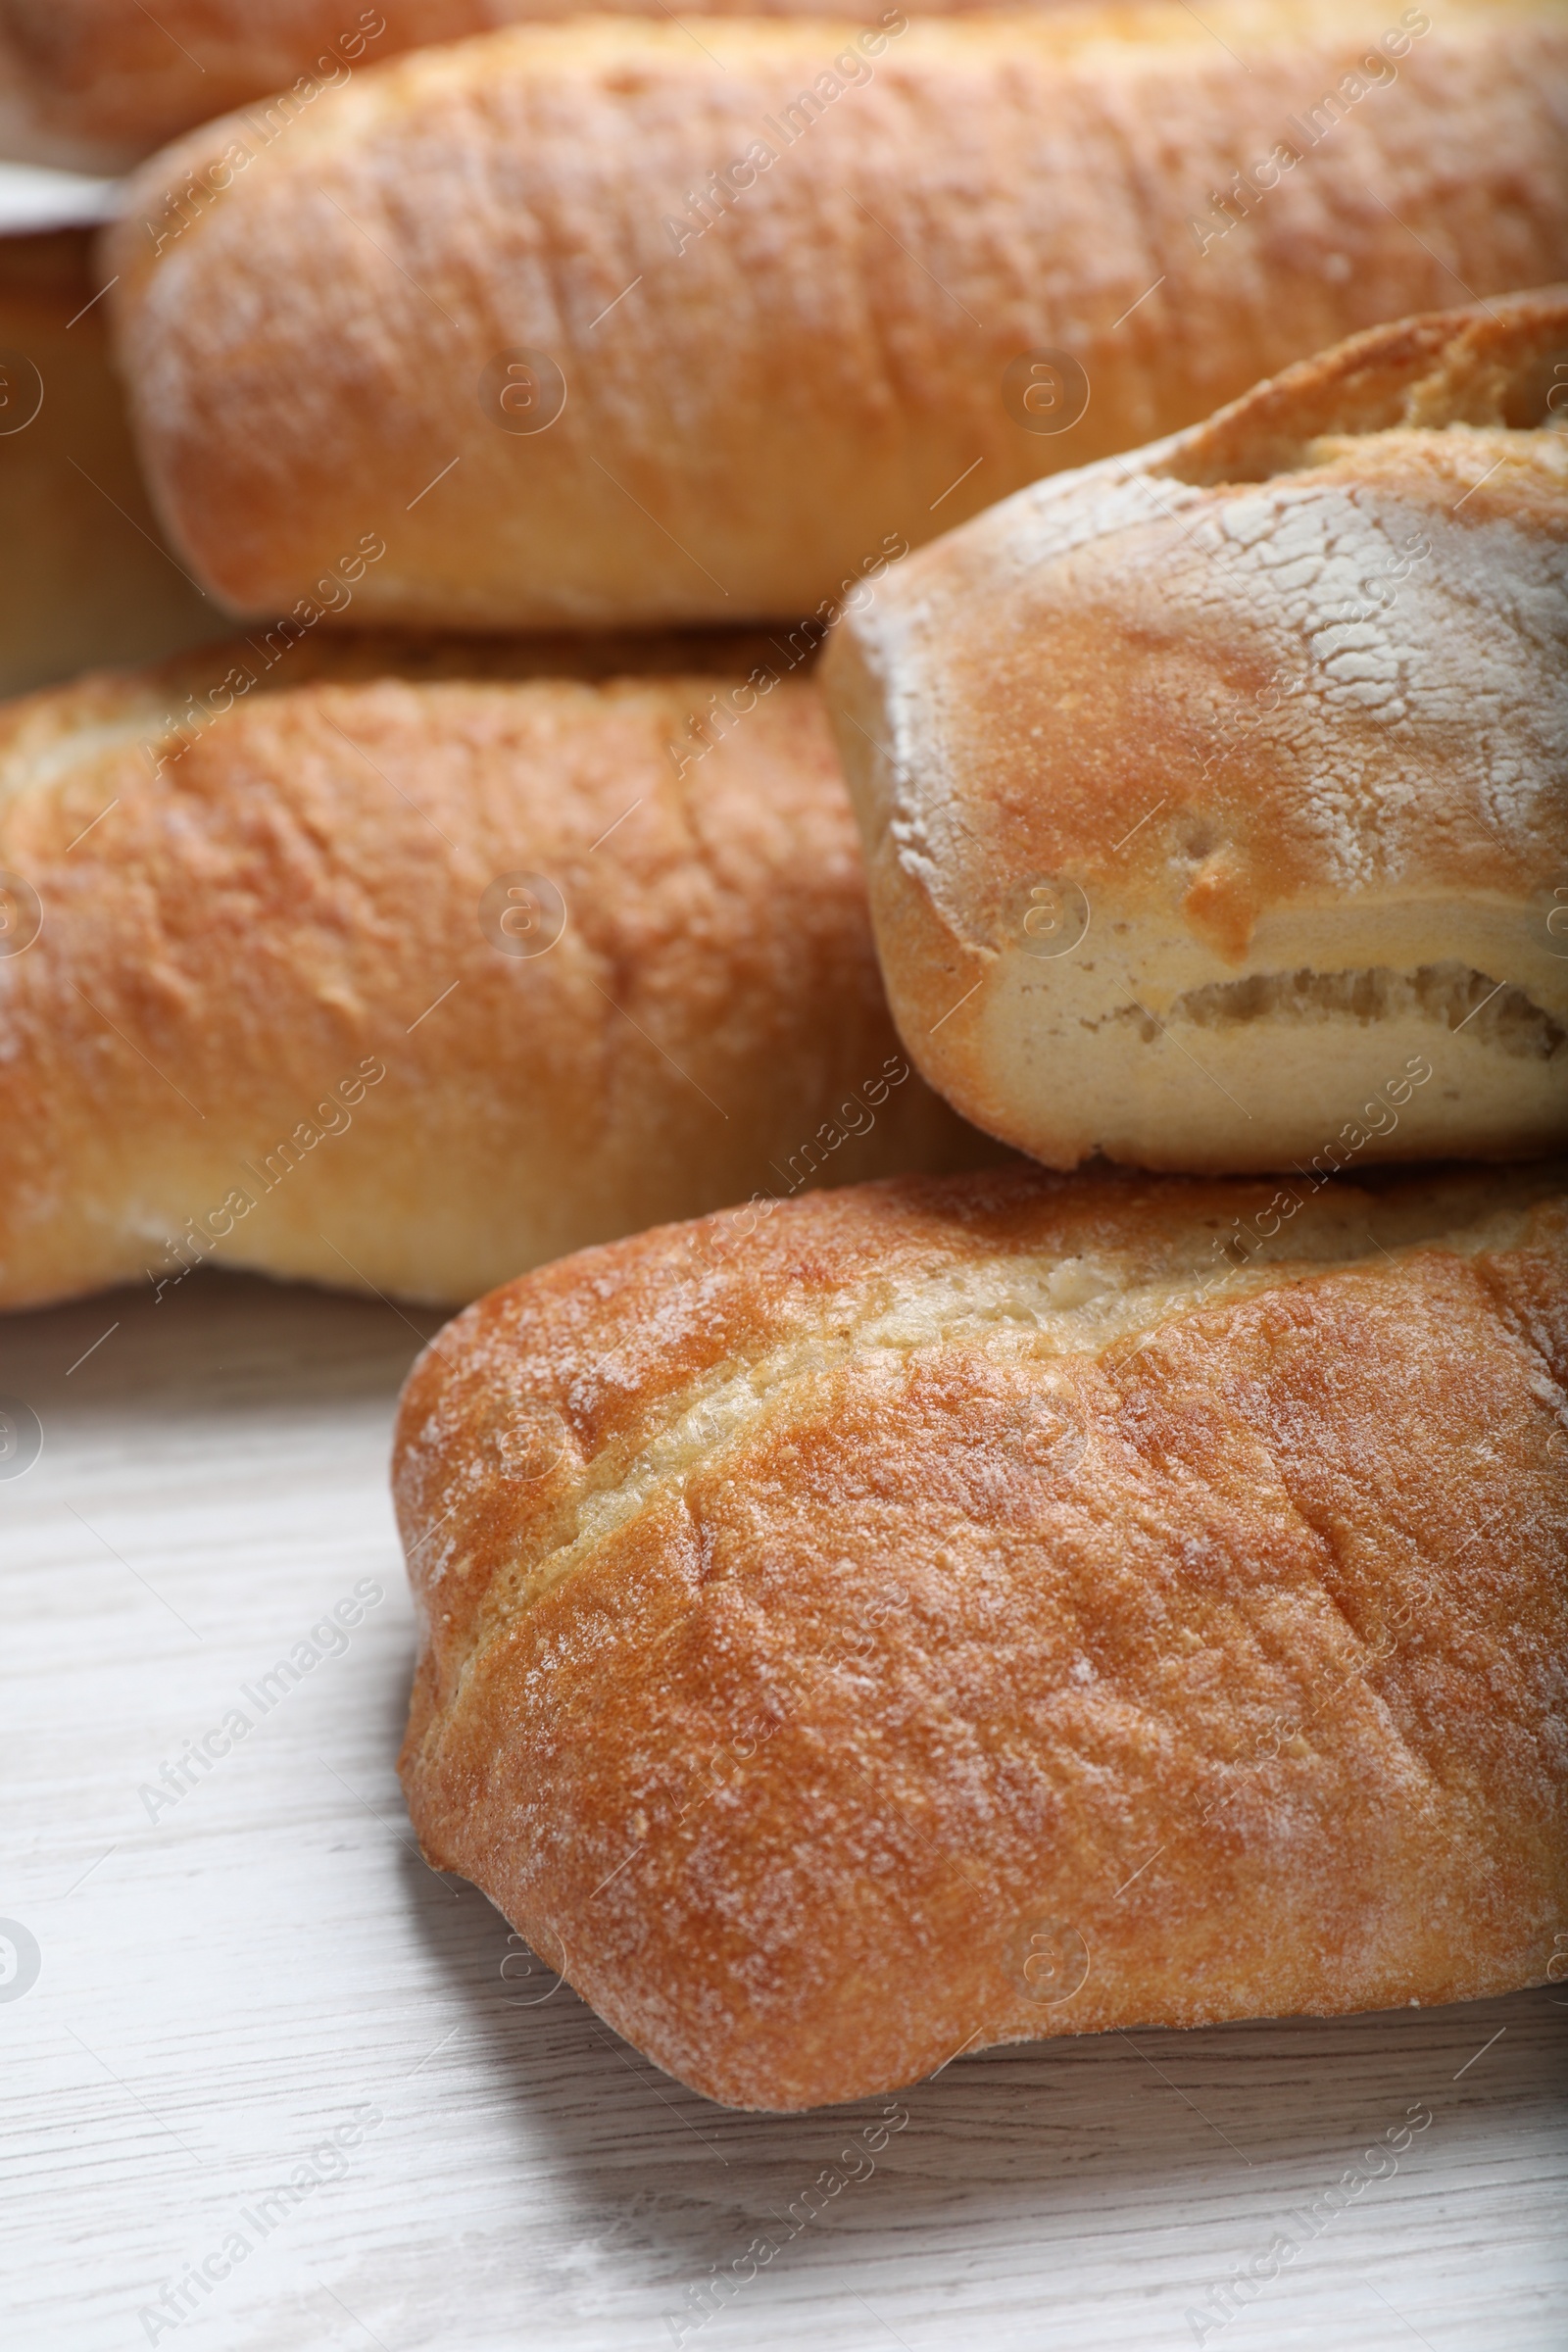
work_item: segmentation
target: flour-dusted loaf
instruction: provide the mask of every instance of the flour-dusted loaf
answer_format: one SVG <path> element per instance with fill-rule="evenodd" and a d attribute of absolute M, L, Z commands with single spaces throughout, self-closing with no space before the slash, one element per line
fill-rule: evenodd
<path fill-rule="evenodd" d="M 968 1117 L 1051 1165 L 1070 1167 L 1094 1152 L 1148 1166 L 1201 1171 L 1361 1165 L 1380 1157 L 1538 1154 L 1568 1142 L 1568 288 L 1378 329 L 1261 386 L 1201 429 L 1021 494 L 896 568 L 835 637 L 823 671 L 861 821 L 878 941 L 895 1011 L 911 1057 Z"/>
<path fill-rule="evenodd" d="M 899 2086 L 985 2043 L 1115 2027 L 1453 2001 L 1543 1981 L 1567 1910 L 1568 1206 L 1561 1168 L 1369 1188 L 1010 1171 L 940 1181 L 895 1180 L 664 1229 L 545 1268 L 468 1308 L 419 1358 L 400 1406 L 394 1487 L 422 1630 L 402 1775 L 428 1859 L 473 1880 L 618 2032 L 678 2079 L 729 2104 L 791 2109 Z"/>
<path fill-rule="evenodd" d="M 1433 14 L 1367 0 L 1216 0 L 1198 11 L 1162 4 L 855 25 L 711 21 L 697 43 L 677 24 L 597 21 L 505 31 L 368 69 L 265 134 L 232 118 L 155 159 L 133 180 L 104 264 L 139 443 L 161 514 L 194 573 L 239 612 L 286 609 L 340 548 L 375 529 L 391 551 L 364 594 L 368 618 L 444 627 L 611 626 L 795 614 L 855 593 L 865 569 L 1035 478 L 1195 421 L 1268 373 L 1363 326 L 1452 299 L 1458 281 L 1484 296 L 1568 272 L 1568 18 L 1559 7 L 1450 0 Z"/>
<path fill-rule="evenodd" d="M 667 1216 L 830 1178 L 996 1157 L 910 1074 L 897 1045 L 873 957 L 853 818 L 815 690 L 764 643 L 424 648 L 272 631 L 141 674 L 106 674 L 10 706 L 0 721 L 0 1306 L 24 1305 L 129 1279 L 166 1290 L 204 1261 L 455 1303 L 544 1258 Z"/>

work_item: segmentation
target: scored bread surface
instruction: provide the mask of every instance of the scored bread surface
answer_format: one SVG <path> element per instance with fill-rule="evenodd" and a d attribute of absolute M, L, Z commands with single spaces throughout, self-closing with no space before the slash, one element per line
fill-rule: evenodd
<path fill-rule="evenodd" d="M 1193 432 L 1024 492 L 905 563 L 834 635 L 822 675 L 862 828 L 880 952 L 900 1030 L 919 1067 L 969 1118 L 1050 1164 L 1069 1167 L 1093 1153 L 1158 1168 L 1230 1170 L 1448 1154 L 1527 1155 L 1563 1148 L 1568 1131 L 1568 288 L 1380 328 L 1285 374 Z"/>
<path fill-rule="evenodd" d="M 902 2084 L 983 2043 L 1112 2027 L 1452 2000 L 1542 1980 L 1568 1890 L 1561 1703 L 1568 1557 L 1568 1208 L 1559 1168 L 1364 1188 L 1006 1173 L 869 1185 L 652 1233 L 545 1268 L 468 1308 L 410 1375 L 399 1417 L 394 1491 L 420 1615 L 421 1655 L 401 1770 L 427 1857 L 471 1878 L 618 2031 L 681 2081 L 731 2104 L 789 2109 Z"/>
<path fill-rule="evenodd" d="M 1555 4 L 1407 9 L 1403 32 L 1370 0 L 1213 0 L 1213 7 L 1089 8 L 856 25 L 713 20 L 696 45 L 677 24 L 594 21 L 516 28 L 365 69 L 264 140 L 235 117 L 195 133 L 137 173 L 104 253 L 120 359 L 158 509 L 190 569 L 235 611 L 285 610 L 361 531 L 379 529 L 392 551 L 365 586 L 368 617 L 435 627 L 584 627 L 793 614 L 844 594 L 881 550 L 927 539 L 1032 479 L 1191 423 L 1278 368 L 1363 326 L 1452 299 L 1456 278 L 1483 297 L 1568 271 L 1568 19 Z M 1067 367 L 1060 431 L 1038 409 L 1053 354 Z"/>

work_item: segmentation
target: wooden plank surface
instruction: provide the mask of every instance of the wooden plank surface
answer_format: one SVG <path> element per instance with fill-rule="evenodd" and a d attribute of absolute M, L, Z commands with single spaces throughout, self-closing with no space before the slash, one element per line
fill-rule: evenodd
<path fill-rule="evenodd" d="M 0 1928 L 0 2044 L 6 2079 L 7 2346 L 60 2352 L 175 2342 L 260 2352 L 382 2345 L 384 2352 L 619 2352 L 667 2344 L 926 2352 L 1152 2352 L 1196 2343 L 1293 2352 L 1561 2352 L 1568 2343 L 1568 1985 L 1453 2009 L 1056 2041 L 964 2060 L 906 2094 L 874 2159 L 837 2162 L 885 2102 L 784 2119 L 729 2115 L 660 2076 L 526 1953 L 476 1890 L 435 1876 L 415 1851 L 392 1769 L 413 1658 L 412 1617 L 385 1489 L 391 1411 L 418 1334 L 386 1307 L 203 1273 L 155 1302 L 130 1291 L 0 1324 L 0 1391 L 37 1416 L 43 1450 L 24 1475 L 0 1479 L 5 1631 L 0 1749 L 9 1800 Z M 203 1771 L 179 1757 L 237 1710 L 252 1720 Z M 1391 2133 L 1339 2206 L 1319 2201 Z"/>

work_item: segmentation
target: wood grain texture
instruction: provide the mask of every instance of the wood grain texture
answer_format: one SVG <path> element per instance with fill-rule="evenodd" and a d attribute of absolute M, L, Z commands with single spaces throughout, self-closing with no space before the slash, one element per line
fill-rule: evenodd
<path fill-rule="evenodd" d="M 418 1337 L 382 1306 L 203 1275 L 159 1310 L 129 1293 L 0 1325 L 0 1389 L 29 1399 L 45 1430 L 37 1465 L 0 1490 L 7 1641 L 1 1739 L 14 1823 L 0 1907 L 38 1937 L 42 1974 L 0 2017 L 12 2127 L 5 2167 L 13 2342 L 30 2352 L 117 2352 L 149 2340 L 138 2318 L 364 2102 L 379 2110 L 336 2180 L 321 2179 L 163 2342 L 259 2352 L 633 2352 L 673 2340 L 663 2318 L 789 2208 L 880 2108 L 780 2118 L 726 2115 L 659 2077 L 564 1991 L 527 1976 L 500 1919 L 472 1889 L 444 1887 L 411 1853 L 392 1770 L 414 1645 L 384 1481 L 394 1395 Z M 873 2175 L 842 2192 L 695 2338 L 704 2351 L 905 2344 L 912 2352 L 1171 2352 L 1196 2340 L 1189 2313 L 1414 2106 L 1433 2116 L 1404 2155 L 1209 2343 L 1230 2352 L 1558 2351 L 1568 2280 L 1563 1986 L 1457 2009 L 1054 2042 L 960 2061 L 910 2093 Z M 387 1598 L 210 1777 L 150 1824 L 136 1791 L 366 1576 Z"/>

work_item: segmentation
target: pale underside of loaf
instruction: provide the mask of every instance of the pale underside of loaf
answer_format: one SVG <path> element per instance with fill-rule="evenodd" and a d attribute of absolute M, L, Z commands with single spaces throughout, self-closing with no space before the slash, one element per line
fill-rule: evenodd
<path fill-rule="evenodd" d="M 915 22 L 865 46 L 846 24 L 714 23 L 698 49 L 678 26 L 598 22 L 505 32 L 368 69 L 294 113 L 217 123 L 146 166 L 105 252 L 120 358 L 158 508 L 190 568 L 235 611 L 284 610 L 367 528 L 391 550 L 364 585 L 368 617 L 428 627 L 586 627 L 795 613 L 843 595 L 888 548 L 919 543 L 1028 481 L 1191 422 L 1277 368 L 1364 325 L 1451 299 L 1456 274 L 1481 295 L 1550 279 L 1568 267 L 1568 153 L 1560 136 L 1568 27 L 1555 9 L 1446 6 L 1421 33 L 1398 31 L 1370 0 L 1215 0 L 1214 8 L 1094 9 Z M 1088 403 L 1046 432 L 1017 374 L 1044 352 Z M 513 365 L 539 430 L 507 430 L 496 387 Z M 1224 191 L 1284 149 L 1300 159 L 1225 211 Z"/>
<path fill-rule="evenodd" d="M 925 1072 L 968 1116 L 1051 1164 L 1069 1167 L 1094 1152 L 1153 1167 L 1230 1169 L 1557 1150 L 1568 1135 L 1568 448 L 1556 379 L 1568 380 L 1568 299 L 1557 292 L 1384 331 L 1296 371 L 1199 432 L 1024 493 L 898 569 L 873 609 L 845 622 L 824 674 L 865 840 L 879 941 L 901 1033 Z"/>
<path fill-rule="evenodd" d="M 872 1186 L 644 1237 L 545 1270 L 466 1311 L 410 1375 L 394 1474 L 423 1649 L 401 1769 L 427 1856 L 473 1879 L 618 2030 L 679 2079 L 730 2104 L 791 2108 L 895 2086 L 987 2042 L 1147 2023 L 1453 2000 L 1541 1979 L 1566 1888 L 1560 1709 L 1568 1442 L 1568 1218 L 1559 1170 L 1370 1189 L 1005 1175 Z"/>
<path fill-rule="evenodd" d="M 906 1165 L 966 1165 L 995 1154 L 922 1086 L 898 1049 L 874 961 L 853 820 L 815 691 L 778 648 L 744 640 L 643 646 L 641 675 L 614 675 L 633 649 L 280 642 L 261 634 L 150 672 L 101 676 L 11 706 L 0 720 L 0 858 L 7 951 L 0 957 L 0 1054 L 9 1110 L 0 1132 L 0 1304 L 24 1305 L 127 1279 L 165 1289 L 208 1261 L 443 1302 L 457 1302 L 544 1258 L 687 1209 Z"/>

